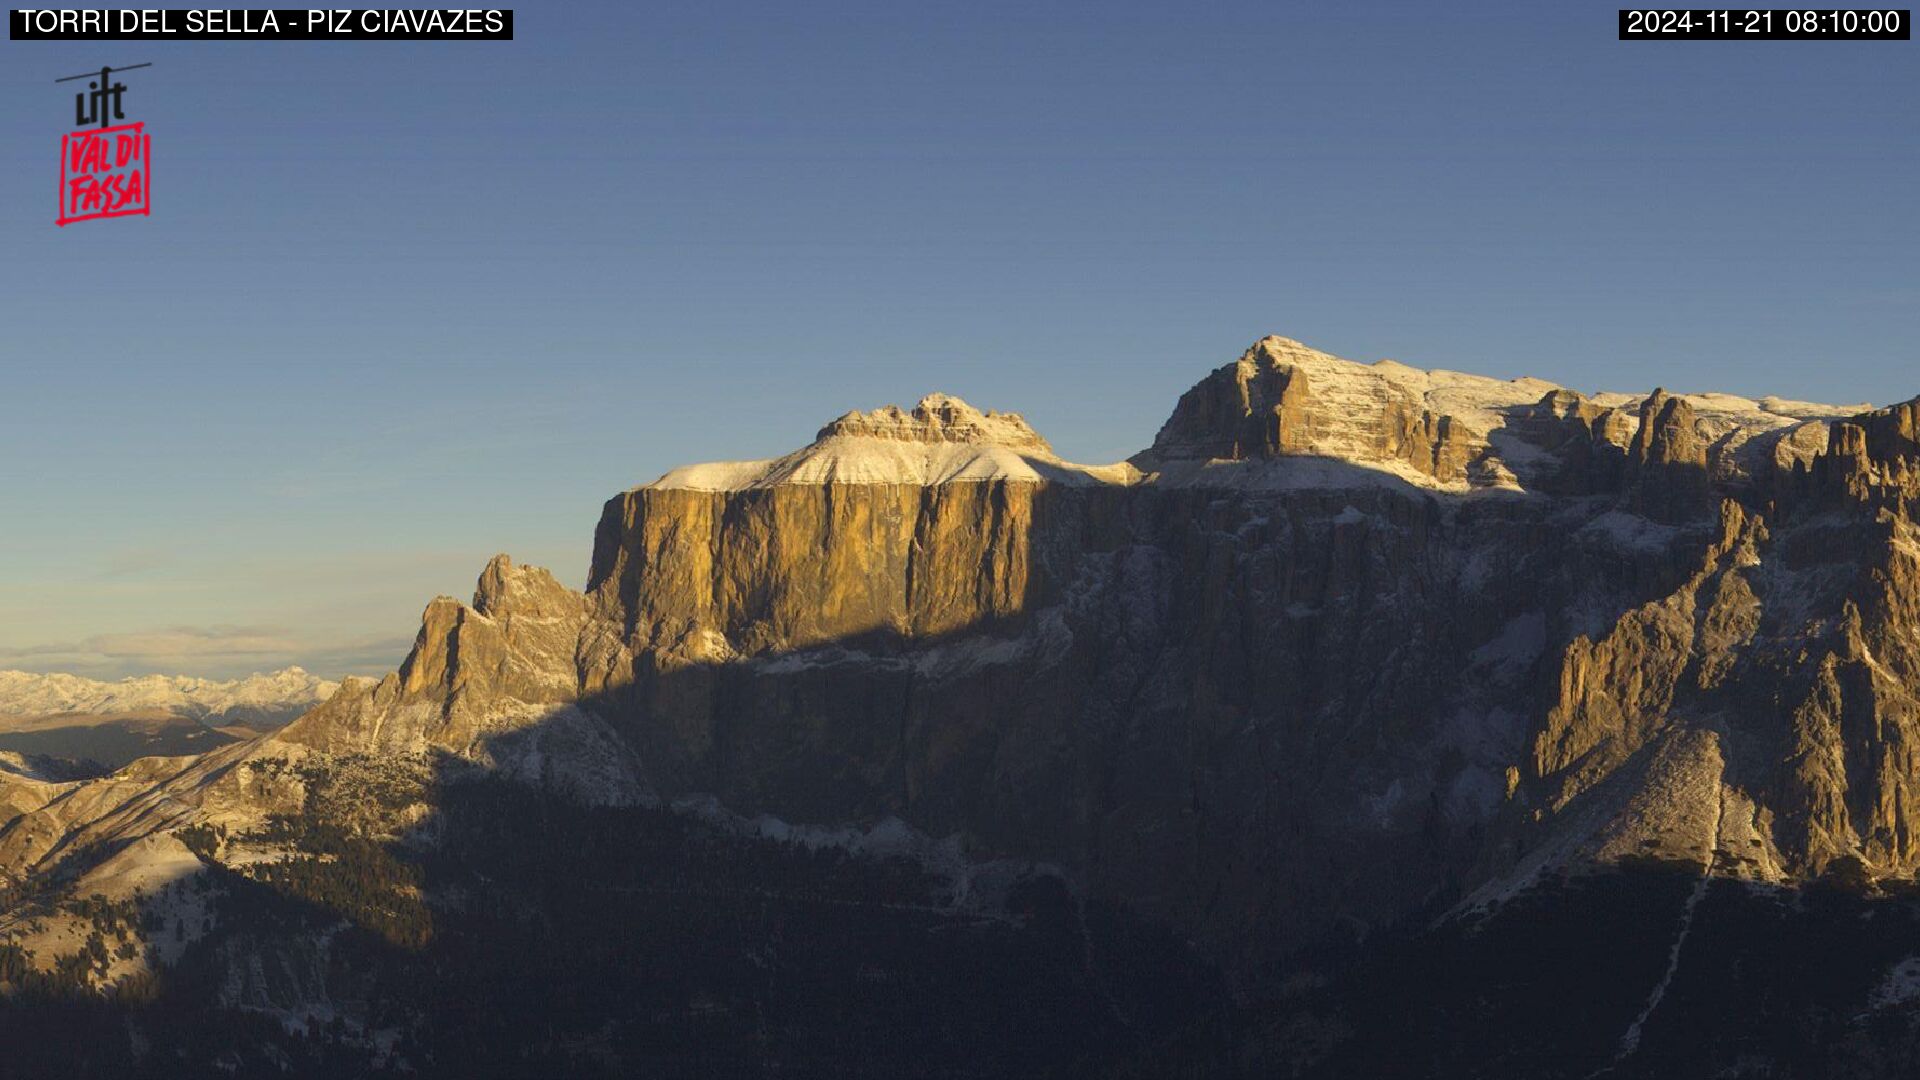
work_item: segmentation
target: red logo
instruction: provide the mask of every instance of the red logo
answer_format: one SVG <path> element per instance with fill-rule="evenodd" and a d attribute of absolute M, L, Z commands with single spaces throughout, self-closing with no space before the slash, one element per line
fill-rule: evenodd
<path fill-rule="evenodd" d="M 86 220 L 150 214 L 151 187 L 150 136 L 144 132 L 144 122 L 115 127 L 72 132 L 62 137 L 59 226 Z"/>
<path fill-rule="evenodd" d="M 150 214 L 151 176 L 151 144 L 142 122 L 115 124 L 125 120 L 124 97 L 128 87 L 112 79 L 115 73 L 152 67 L 149 62 L 120 68 L 104 67 L 97 72 L 56 79 L 57 84 L 89 78 L 88 90 L 75 94 L 75 127 L 84 128 L 97 124 L 98 130 L 80 130 L 62 137 L 58 227 L 78 221 Z"/>

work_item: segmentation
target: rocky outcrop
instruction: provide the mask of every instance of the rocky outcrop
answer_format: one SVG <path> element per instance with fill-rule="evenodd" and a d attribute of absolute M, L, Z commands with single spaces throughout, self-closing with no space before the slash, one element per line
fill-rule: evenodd
<path fill-rule="evenodd" d="M 1271 337 L 1256 344 L 1236 363 L 1220 369 L 1185 394 L 1140 463 L 1155 466 L 1177 461 L 1270 459 L 1290 455 L 1315 455 L 1405 469 L 1442 485 L 1496 484 L 1494 472 L 1469 480 L 1468 467 L 1491 456 L 1488 437 L 1506 415 L 1534 402 L 1551 385 L 1528 379 L 1513 382 L 1420 371 L 1386 361 L 1363 368 L 1283 338 Z"/>
<path fill-rule="evenodd" d="M 1533 766 L 1547 805 L 1535 811 L 1544 821 L 1610 781 L 1637 756 L 1695 732 L 1710 735 L 1726 757 L 1698 791 L 1741 799 L 1754 834 L 1742 856 L 1778 879 L 1815 877 L 1841 858 L 1860 858 L 1877 873 L 1905 877 L 1916 868 L 1912 827 L 1916 709 L 1913 694 L 1920 568 L 1904 455 L 1912 452 L 1900 433 L 1904 406 L 1833 423 L 1830 451 L 1807 464 L 1792 460 L 1773 500 L 1748 506 L 1720 492 L 1718 538 L 1704 550 L 1698 570 L 1673 592 L 1628 613 L 1599 637 L 1577 636 L 1563 655 L 1558 694 L 1535 741 Z M 1642 470 L 1632 501 L 1646 506 L 1647 467 L 1680 468 L 1689 479 L 1702 474 L 1698 444 L 1655 434 L 1633 445 Z M 1685 520 L 1689 506 L 1715 493 L 1691 479 L 1685 487 L 1656 486 L 1660 516 Z M 1685 426 L 1679 410 L 1668 402 L 1649 414 Z"/>
<path fill-rule="evenodd" d="M 1462 492 L 1495 489 L 1574 495 L 1613 495 L 1633 486 L 1641 489 L 1634 509 L 1670 521 L 1712 512 L 1708 490 L 1743 490 L 1771 484 L 1778 472 L 1809 461 L 1825 443 L 1826 421 L 1848 410 L 1771 398 L 1758 402 L 1729 395 L 1600 395 L 1590 398 L 1536 379 L 1499 380 L 1445 371 L 1423 371 L 1390 361 L 1360 366 L 1286 339 L 1269 337 L 1186 392 L 1149 450 L 1133 462 L 1166 482 L 1196 475 L 1195 464 L 1317 457 L 1391 476 L 1425 489 Z"/>
<path fill-rule="evenodd" d="M 1920 424 L 1920 402 L 1909 403 L 1860 415 L 1832 426 L 1827 455 L 1811 463 L 1818 493 L 1828 498 L 1881 507 L 1905 521 L 1916 518 L 1916 498 L 1920 496 Z"/>

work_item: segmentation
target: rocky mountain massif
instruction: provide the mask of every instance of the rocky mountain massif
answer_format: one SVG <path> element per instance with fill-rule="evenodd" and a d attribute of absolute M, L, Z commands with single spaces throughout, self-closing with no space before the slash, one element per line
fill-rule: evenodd
<path fill-rule="evenodd" d="M 534 1075 L 551 1068 L 709 1075 L 1289 1074 L 1331 1076 L 1896 1075 L 1920 1028 L 1920 919 L 1913 902 L 1920 767 L 1920 401 L 1880 410 L 1711 394 L 1583 395 L 1554 385 L 1350 362 L 1269 337 L 1185 393 L 1151 446 L 1127 462 L 1093 468 L 1062 461 L 1025 421 L 945 397 L 839 418 L 793 455 L 678 469 L 605 505 L 584 592 L 500 556 L 484 570 L 471 604 L 435 599 L 399 672 L 353 681 L 279 732 L 188 758 L 145 759 L 91 782 L 0 769 L 0 877 L 9 887 L 0 978 L 17 989 L 1 1015 L 82 1025 L 122 1071 L 204 1060 L 251 1068 Z M 185 994 L 254 1021 L 213 1026 L 177 1004 Z M 504 942 L 565 963 L 508 968 L 488 959 Z"/>

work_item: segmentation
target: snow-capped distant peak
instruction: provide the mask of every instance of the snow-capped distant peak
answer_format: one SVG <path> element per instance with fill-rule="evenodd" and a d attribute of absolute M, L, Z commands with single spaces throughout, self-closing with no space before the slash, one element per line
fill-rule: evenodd
<path fill-rule="evenodd" d="M 67 713 L 98 715 L 158 711 L 198 720 L 286 718 L 332 695 L 339 684 L 317 677 L 296 666 L 226 681 L 175 675 L 145 675 L 109 682 L 61 673 L 0 672 L 0 716 L 43 716 Z"/>

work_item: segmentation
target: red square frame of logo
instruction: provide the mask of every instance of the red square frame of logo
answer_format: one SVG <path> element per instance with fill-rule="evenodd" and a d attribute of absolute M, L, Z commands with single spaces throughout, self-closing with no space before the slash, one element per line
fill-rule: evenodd
<path fill-rule="evenodd" d="M 62 136 L 59 196 L 60 215 L 55 224 L 62 227 L 74 222 L 139 215 L 149 216 L 151 206 L 151 137 L 144 132 L 144 121 L 102 129 L 71 132 Z M 72 214 L 69 205 L 70 193 L 68 170 L 71 142 L 77 137 L 101 137 L 127 133 L 140 141 L 139 165 L 128 168 L 127 172 L 136 172 L 142 175 L 142 198 L 139 206 L 84 214 Z"/>

